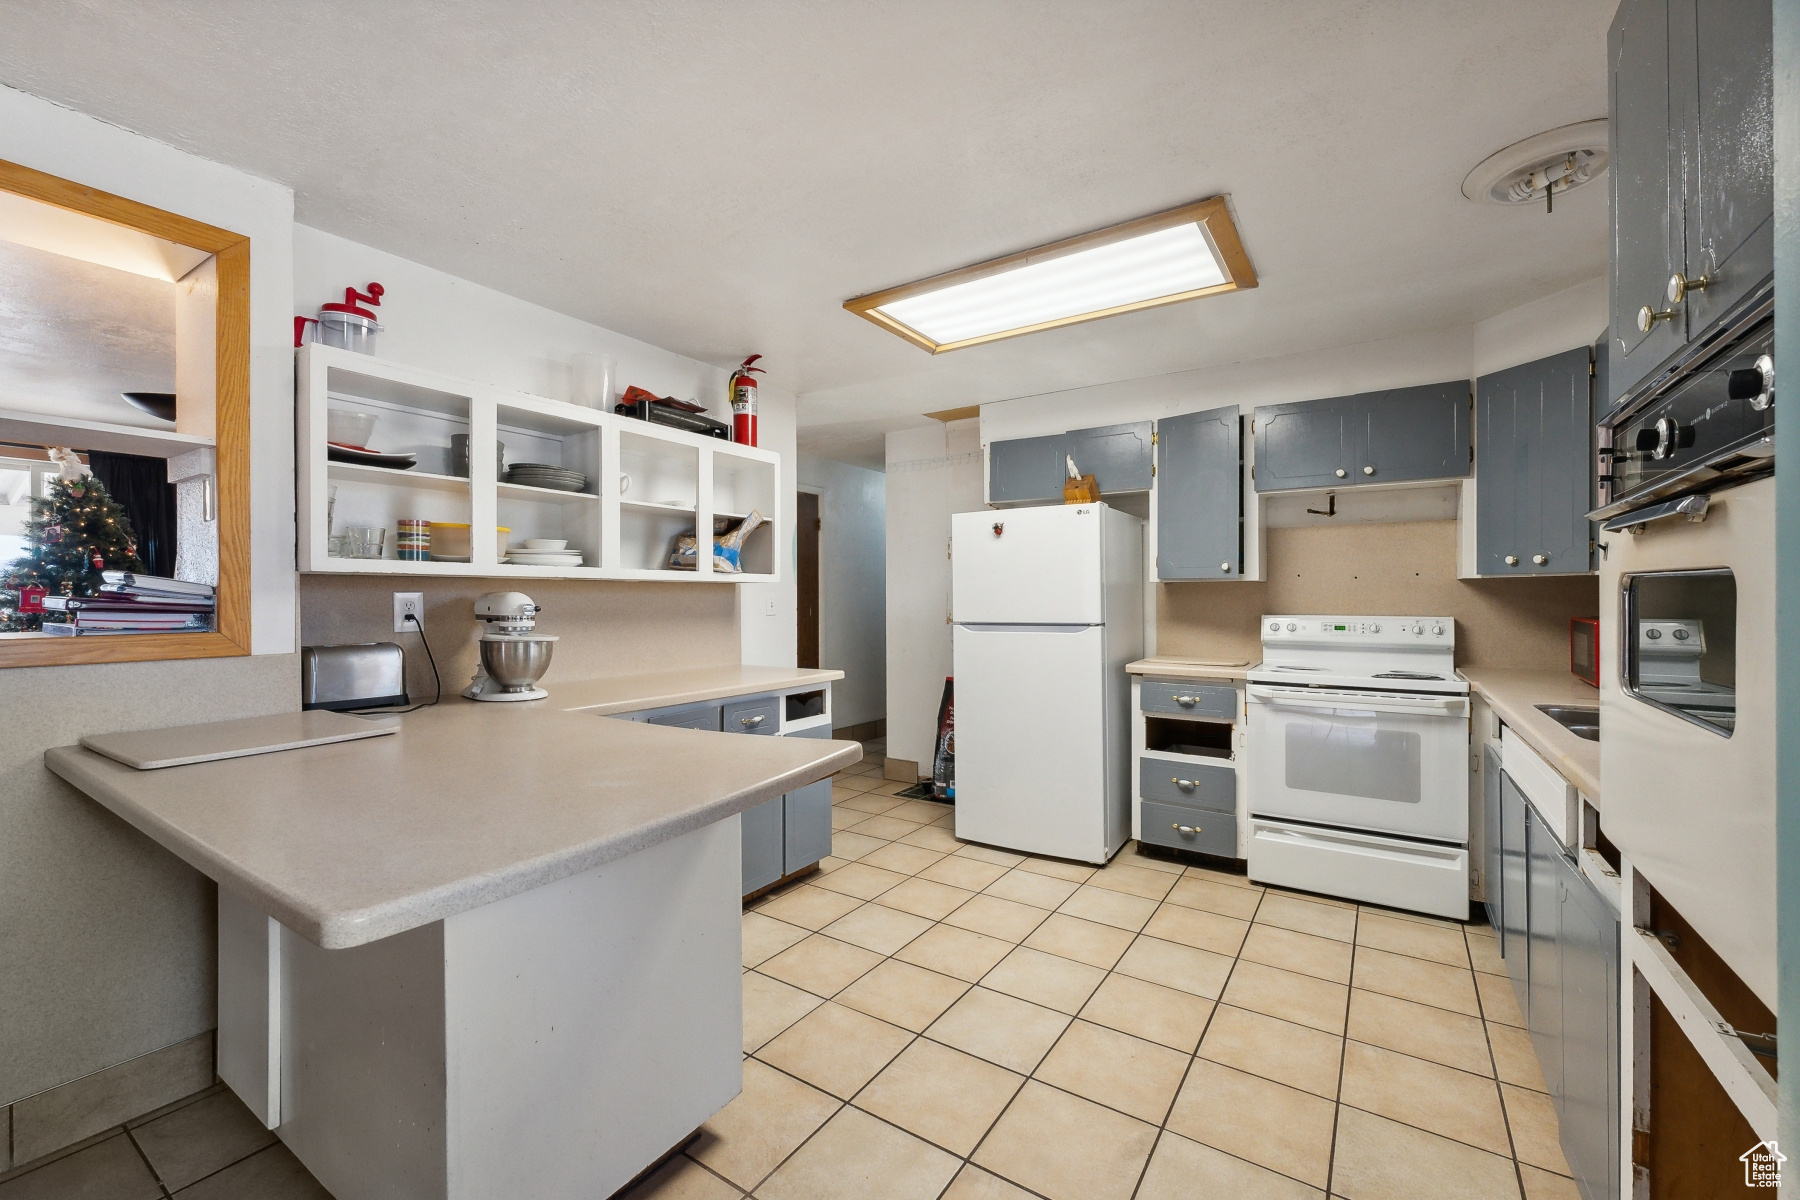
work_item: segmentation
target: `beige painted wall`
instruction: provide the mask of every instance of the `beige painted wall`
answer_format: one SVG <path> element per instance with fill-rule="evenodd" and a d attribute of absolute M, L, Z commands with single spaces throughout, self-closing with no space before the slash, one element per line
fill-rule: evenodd
<path fill-rule="evenodd" d="M 534 580 L 519 588 L 544 608 L 537 629 L 560 637 L 543 686 L 553 690 L 558 681 L 740 662 L 736 585 Z M 507 588 L 500 580 L 423 580 L 309 575 L 300 578 L 302 646 L 394 640 L 406 649 L 409 691 L 415 702 L 431 698 L 431 672 L 417 635 L 392 633 L 393 591 L 424 590 L 427 630 L 447 695 L 466 686 L 478 663 L 478 631 L 471 606 L 482 593 Z"/>
<path fill-rule="evenodd" d="M 1456 620 L 1457 664 L 1558 670 L 1568 667 L 1568 622 L 1571 617 L 1598 614 L 1598 582 L 1595 576 L 1478 580 L 1456 579 L 1457 523 L 1427 522 L 1268 529 L 1268 582 L 1167 584 L 1158 586 L 1157 651 L 1164 655 L 1224 661 L 1257 662 L 1261 657 L 1257 618 L 1266 613 L 1341 615 L 1449 615 Z"/>

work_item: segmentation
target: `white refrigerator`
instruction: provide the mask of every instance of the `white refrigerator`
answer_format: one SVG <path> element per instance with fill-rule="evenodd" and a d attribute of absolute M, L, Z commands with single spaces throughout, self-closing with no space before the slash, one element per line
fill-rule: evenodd
<path fill-rule="evenodd" d="M 953 650 L 957 837 L 1010 850 L 1096 863 L 1105 863 L 1130 837 L 1129 681 L 1124 667 L 1143 653 L 1143 521 L 1102 503 L 961 513 L 952 516 Z"/>

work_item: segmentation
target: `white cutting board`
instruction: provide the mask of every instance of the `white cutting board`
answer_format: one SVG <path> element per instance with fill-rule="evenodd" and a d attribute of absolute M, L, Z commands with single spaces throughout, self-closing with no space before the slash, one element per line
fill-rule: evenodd
<path fill-rule="evenodd" d="M 397 718 L 363 718 L 322 710 L 315 710 L 169 728 L 87 736 L 80 739 L 81 746 L 142 771 L 268 753 L 393 734 L 401 727 Z"/>

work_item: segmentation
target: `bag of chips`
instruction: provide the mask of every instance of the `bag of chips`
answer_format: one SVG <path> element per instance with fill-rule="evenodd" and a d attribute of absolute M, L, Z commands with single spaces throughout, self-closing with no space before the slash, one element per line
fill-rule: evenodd
<path fill-rule="evenodd" d="M 713 558 L 712 569 L 715 574 L 729 574 L 742 573 L 741 556 L 742 546 L 752 532 L 767 521 L 759 512 L 754 510 L 731 530 L 713 536 Z M 691 531 L 677 537 L 668 562 L 669 569 L 697 570 L 697 536 Z"/>

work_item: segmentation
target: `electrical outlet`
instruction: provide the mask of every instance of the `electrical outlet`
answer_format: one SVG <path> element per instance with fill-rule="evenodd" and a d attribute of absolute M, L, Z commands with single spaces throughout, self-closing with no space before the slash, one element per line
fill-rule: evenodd
<path fill-rule="evenodd" d="M 421 631 L 423 627 L 424 609 L 422 592 L 394 592 L 393 596 L 394 614 L 394 632 L 399 633 Z M 409 616 L 417 618 L 418 625 L 407 619 Z"/>

